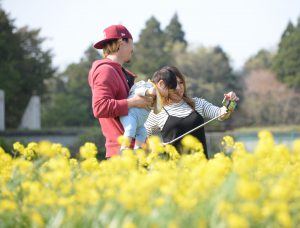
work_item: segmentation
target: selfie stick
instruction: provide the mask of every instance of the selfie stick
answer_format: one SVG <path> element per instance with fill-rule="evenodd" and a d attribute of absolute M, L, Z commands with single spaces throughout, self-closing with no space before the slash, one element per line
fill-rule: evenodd
<path fill-rule="evenodd" d="M 227 107 L 227 112 L 219 115 L 198 126 L 185 133 L 178 137 L 168 142 L 164 143 L 161 143 L 164 145 L 171 144 L 175 142 L 185 136 L 189 134 L 198 129 L 203 127 L 209 123 L 219 118 L 224 115 L 225 115 L 229 112 L 233 112 L 236 106 L 236 102 L 234 101 L 227 101 L 224 97 L 224 101 L 223 99 L 222 104 Z"/>
<path fill-rule="evenodd" d="M 178 137 L 168 142 L 164 143 L 161 143 L 164 145 L 171 144 L 182 138 L 187 135 L 198 129 L 203 127 L 209 123 L 217 119 L 226 114 L 228 113 L 223 113 L 225 114 L 222 114 L 213 118 L 202 124 L 194 128 Z"/>

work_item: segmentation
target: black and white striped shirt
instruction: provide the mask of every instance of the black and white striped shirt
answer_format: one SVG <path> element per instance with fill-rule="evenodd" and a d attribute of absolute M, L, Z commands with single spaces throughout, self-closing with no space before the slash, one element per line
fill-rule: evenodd
<path fill-rule="evenodd" d="M 160 132 L 161 132 L 167 120 L 168 116 L 168 115 L 164 109 L 160 112 L 161 113 L 155 114 L 151 111 L 145 124 L 148 136 L 155 134 L 160 136 Z M 201 98 L 194 97 L 193 99 L 195 103 L 195 111 L 197 111 L 203 118 L 207 118 L 211 119 L 219 115 L 221 111 L 221 108 L 214 105 Z M 177 117 L 184 118 L 191 114 L 193 110 L 186 102 L 182 100 L 181 102 L 168 105 L 164 106 L 164 108 L 168 111 L 169 115 Z"/>

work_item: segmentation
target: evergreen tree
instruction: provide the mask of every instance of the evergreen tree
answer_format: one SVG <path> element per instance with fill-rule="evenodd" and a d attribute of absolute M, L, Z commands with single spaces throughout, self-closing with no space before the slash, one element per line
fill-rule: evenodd
<path fill-rule="evenodd" d="M 182 72 L 186 75 L 188 83 L 188 93 L 192 96 L 203 97 L 208 100 L 216 104 L 220 104 L 222 98 L 223 100 L 223 93 L 227 91 L 233 90 L 239 95 L 240 85 L 238 76 L 233 72 L 229 59 L 227 55 L 222 49 L 221 47 L 214 47 L 210 48 L 204 47 L 194 48 L 194 51 L 188 51 L 178 55 L 176 60 L 176 64 Z"/>
<path fill-rule="evenodd" d="M 289 36 L 290 34 L 294 32 L 295 29 L 294 26 L 290 20 L 286 28 L 281 37 L 281 39 L 285 39 L 284 38 Z"/>
<path fill-rule="evenodd" d="M 170 54 L 165 49 L 165 36 L 160 27 L 160 24 L 155 17 L 151 17 L 146 23 L 146 27 L 142 30 L 138 41 L 135 46 L 135 52 L 132 63 L 131 68 L 133 72 L 138 73 L 146 74 L 148 78 L 152 76 L 153 73 L 170 62 Z"/>
<path fill-rule="evenodd" d="M 52 91 L 52 95 L 49 99 L 43 106 L 42 120 L 45 126 L 89 126 L 97 124 L 92 112 L 91 103 L 91 91 L 89 86 L 87 77 L 91 66 L 94 60 L 102 58 L 98 53 L 91 45 L 85 52 L 84 56 L 79 63 L 73 63 L 68 66 L 65 71 L 56 78 L 54 83 L 57 87 Z"/>
<path fill-rule="evenodd" d="M 165 31 L 167 41 L 172 43 L 173 45 L 176 41 L 177 42 L 183 43 L 186 47 L 187 44 L 187 42 L 185 39 L 185 34 L 183 30 L 182 31 L 182 26 L 180 22 L 179 21 L 177 13 L 175 13 L 171 20 L 169 24 L 166 28 Z"/>
<path fill-rule="evenodd" d="M 295 88 L 296 90 L 300 90 L 300 17 L 297 25 L 295 28 L 291 22 L 288 23 L 287 27 L 283 33 L 279 46 L 278 52 L 275 56 L 272 65 L 273 68 L 277 74 L 278 78 L 290 86 Z"/>
<path fill-rule="evenodd" d="M 244 71 L 247 73 L 253 70 L 270 69 L 272 65 L 272 61 L 273 55 L 268 50 L 262 49 L 255 55 L 251 57 L 245 62 L 244 67 Z"/>
<path fill-rule="evenodd" d="M 53 76 L 55 70 L 52 66 L 52 56 L 50 50 L 44 51 L 41 46 L 44 40 L 39 37 L 39 30 L 30 30 L 26 27 L 17 30 L 12 21 L 0 5 L 0 86 L 5 92 L 5 98 L 6 126 L 9 128 L 16 128 L 20 123 L 22 115 L 30 98 L 33 94 L 44 95 L 46 90 L 45 85 L 45 80 Z"/>

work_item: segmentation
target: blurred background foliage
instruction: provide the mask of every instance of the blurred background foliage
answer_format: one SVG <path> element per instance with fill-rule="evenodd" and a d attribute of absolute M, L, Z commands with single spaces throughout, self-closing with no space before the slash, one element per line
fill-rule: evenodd
<path fill-rule="evenodd" d="M 236 71 L 232 68 L 230 57 L 220 46 L 211 47 L 199 46 L 194 46 L 188 43 L 176 12 L 165 28 L 161 28 L 159 21 L 153 16 L 147 20 L 135 44 L 135 53 L 131 64 L 126 66 L 142 79 L 150 78 L 155 71 L 166 65 L 175 65 L 187 77 L 188 95 L 203 98 L 216 105 L 221 105 L 224 92 L 234 90 L 241 98 L 237 111 L 231 119 L 223 123 L 217 123 L 211 126 L 214 129 L 254 126 L 292 125 L 300 122 L 299 108 L 300 104 L 300 18 L 296 24 L 288 23 L 283 33 L 276 51 L 272 51 L 264 49 L 260 50 L 246 61 L 242 69 Z M 13 19 L 0 7 L 0 89 L 5 91 L 6 127 L 12 129 L 17 128 L 30 97 L 35 93 L 42 98 L 42 128 L 85 126 L 83 127 L 98 126 L 98 121 L 93 117 L 91 107 L 91 92 L 88 85 L 87 76 L 93 60 L 102 58 L 101 54 L 94 49 L 91 44 L 87 44 L 87 48 L 80 61 L 69 65 L 61 72 L 52 63 L 52 50 L 43 50 L 42 45 L 46 38 L 40 37 L 40 30 L 26 27 L 16 28 Z"/>

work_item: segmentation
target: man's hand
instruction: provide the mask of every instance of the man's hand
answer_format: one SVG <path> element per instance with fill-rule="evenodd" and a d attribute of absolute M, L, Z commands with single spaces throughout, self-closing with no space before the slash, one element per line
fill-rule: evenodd
<path fill-rule="evenodd" d="M 146 96 L 145 97 L 139 96 L 135 96 L 131 98 L 128 98 L 127 100 L 128 104 L 128 108 L 134 107 L 143 108 L 147 108 L 153 106 L 154 99 L 152 98 L 154 97 L 148 96 L 150 97 Z"/>

